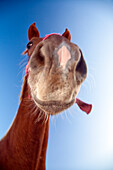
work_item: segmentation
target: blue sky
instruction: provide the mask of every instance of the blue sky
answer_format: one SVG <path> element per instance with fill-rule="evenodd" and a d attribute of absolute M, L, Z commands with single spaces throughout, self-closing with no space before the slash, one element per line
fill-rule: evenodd
<path fill-rule="evenodd" d="M 84 113 L 75 105 L 63 113 L 57 116 L 51 117 L 50 122 L 50 127 L 48 148 L 47 155 L 47 170 L 109 170 L 113 169 L 113 93 L 113 47 L 113 0 L 103 1 L 74 1 L 69 0 L 63 1 L 23 1 L 18 2 L 14 1 L 0 1 L 0 138 L 3 137 L 10 126 L 17 112 L 19 103 L 19 95 L 22 83 L 22 79 L 27 61 L 27 56 L 22 56 L 21 53 L 25 50 L 27 42 L 28 42 L 27 33 L 28 28 L 31 23 L 36 22 L 42 36 L 54 32 L 59 33 L 63 33 L 66 27 L 70 30 L 72 37 L 72 42 L 77 43 L 82 50 L 88 66 L 88 76 L 85 82 L 84 82 L 78 95 L 79 98 L 85 101 L 93 104 L 93 110 L 89 116 Z M 19 63 L 25 58 L 24 65 Z"/>

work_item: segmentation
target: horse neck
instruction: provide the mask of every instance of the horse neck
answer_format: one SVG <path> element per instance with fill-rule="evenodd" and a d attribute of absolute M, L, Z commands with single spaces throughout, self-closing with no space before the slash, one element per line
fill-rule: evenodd
<path fill-rule="evenodd" d="M 24 96 L 21 102 L 16 116 L 11 127 L 6 135 L 0 142 L 0 165 L 5 166 L 7 170 L 8 169 L 15 169 L 15 165 L 16 166 L 16 170 L 24 169 L 28 170 L 29 169 L 37 169 L 41 168 L 42 170 L 45 169 L 46 152 L 47 148 L 48 137 L 49 117 L 46 121 L 45 116 L 41 110 L 37 107 L 36 106 L 32 100 L 28 99 L 28 88 L 26 88 Z"/>

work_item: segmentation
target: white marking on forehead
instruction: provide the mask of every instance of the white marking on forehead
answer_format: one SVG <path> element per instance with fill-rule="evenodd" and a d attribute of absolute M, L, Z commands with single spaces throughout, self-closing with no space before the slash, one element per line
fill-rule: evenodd
<path fill-rule="evenodd" d="M 64 44 L 58 51 L 58 55 L 60 64 L 64 69 L 66 65 L 68 60 L 71 58 L 71 55 L 69 51 L 66 47 Z"/>

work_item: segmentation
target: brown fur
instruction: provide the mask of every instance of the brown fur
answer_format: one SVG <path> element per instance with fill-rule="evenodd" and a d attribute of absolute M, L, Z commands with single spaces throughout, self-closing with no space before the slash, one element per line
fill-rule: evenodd
<path fill-rule="evenodd" d="M 41 119 L 39 115 L 41 111 L 39 109 L 35 110 L 34 102 L 30 100 L 25 101 L 28 94 L 28 89 L 26 88 L 24 92 L 24 97 L 21 102 L 15 119 L 10 129 L 7 134 L 0 142 L 0 170 L 33 170 L 38 169 L 42 170 L 45 169 L 46 152 L 47 148 L 48 137 L 49 117 L 46 123 L 45 122 L 45 115 L 41 115 Z"/>
<path fill-rule="evenodd" d="M 66 29 L 62 36 L 56 35 L 51 36 L 43 41 L 39 36 L 39 32 L 34 23 L 29 27 L 28 34 L 29 42 L 26 49 L 24 53 L 28 53 L 29 59 L 29 73 L 25 75 L 22 88 L 20 99 L 20 105 L 15 119 L 12 125 L 7 133 L 4 137 L 0 142 L 0 170 L 45 170 L 46 166 L 45 164 L 46 160 L 46 155 L 48 139 L 49 119 L 49 115 L 58 113 L 64 110 L 69 107 L 74 103 L 74 99 L 77 94 L 81 84 L 85 80 L 87 73 L 87 68 L 81 51 L 78 46 L 70 42 L 71 38 L 70 31 Z M 57 54 L 59 49 L 65 49 L 61 46 L 65 46 L 71 57 L 66 63 L 67 63 L 64 70 L 58 63 Z M 38 99 L 35 95 L 39 92 L 39 97 L 43 100 Z M 32 100 L 27 97 L 31 94 Z M 54 50 L 57 49 L 57 51 Z"/>
<path fill-rule="evenodd" d="M 39 32 L 37 28 L 36 29 L 36 24 L 34 22 L 29 28 L 28 33 L 28 37 L 30 41 L 33 37 L 39 37 Z"/>
<path fill-rule="evenodd" d="M 65 37 L 70 41 L 71 39 L 71 35 L 68 29 L 66 28 L 65 32 L 61 35 Z"/>

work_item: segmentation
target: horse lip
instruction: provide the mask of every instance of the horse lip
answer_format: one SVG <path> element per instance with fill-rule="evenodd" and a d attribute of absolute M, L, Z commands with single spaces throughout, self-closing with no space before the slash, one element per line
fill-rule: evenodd
<path fill-rule="evenodd" d="M 71 102 L 67 103 L 62 103 L 58 101 L 42 101 L 38 99 L 35 97 L 34 100 L 36 104 L 37 104 L 39 108 L 43 110 L 45 112 L 49 114 L 54 115 L 61 112 L 65 110 L 71 106 L 75 103 L 75 99 L 74 98 Z"/>

